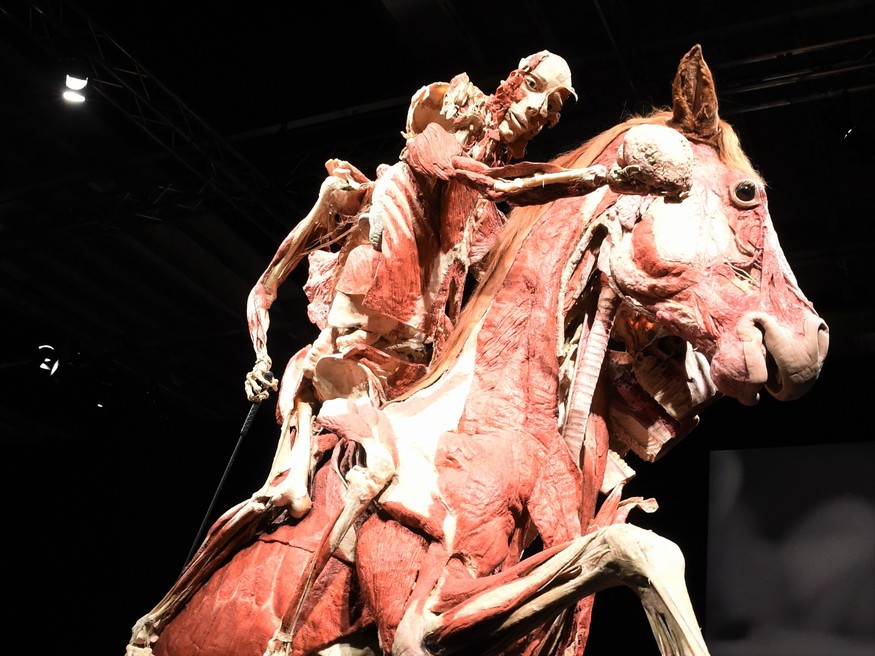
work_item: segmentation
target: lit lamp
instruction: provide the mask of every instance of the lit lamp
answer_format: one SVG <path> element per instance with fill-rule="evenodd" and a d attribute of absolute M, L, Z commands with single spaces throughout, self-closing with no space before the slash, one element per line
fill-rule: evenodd
<path fill-rule="evenodd" d="M 49 376 L 54 375 L 58 368 L 60 363 L 60 359 L 57 354 L 54 347 L 47 344 L 38 346 L 41 359 L 39 366 L 39 369 L 47 371 Z"/>
<path fill-rule="evenodd" d="M 88 83 L 88 78 L 83 66 L 78 62 L 69 60 L 66 64 L 66 71 L 65 88 L 62 95 L 65 101 L 72 103 L 81 103 L 85 101 L 85 97 L 84 90 Z"/>
<path fill-rule="evenodd" d="M 81 103 L 85 101 L 85 96 L 82 92 L 88 82 L 87 78 L 79 78 L 68 74 L 66 77 L 66 88 L 63 93 L 63 97 L 67 102 L 76 103 Z"/>

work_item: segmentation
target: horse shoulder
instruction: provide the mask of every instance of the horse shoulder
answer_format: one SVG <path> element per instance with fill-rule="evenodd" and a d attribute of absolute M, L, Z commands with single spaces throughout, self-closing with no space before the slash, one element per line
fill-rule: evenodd
<path fill-rule="evenodd" d="M 529 514 L 545 546 L 549 547 L 576 538 L 582 534 L 580 515 L 583 488 L 581 471 L 572 460 L 570 452 L 557 432 L 555 438 L 542 444 L 538 472 L 526 505 Z"/>

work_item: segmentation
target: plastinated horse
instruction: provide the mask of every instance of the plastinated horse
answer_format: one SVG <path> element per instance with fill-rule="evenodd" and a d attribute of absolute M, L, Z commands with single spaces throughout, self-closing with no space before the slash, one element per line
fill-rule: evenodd
<path fill-rule="evenodd" d="M 376 406 L 361 368 L 341 358 L 323 358 L 313 374 L 333 383 L 313 420 L 320 447 L 311 485 L 312 508 L 301 518 L 272 514 L 246 544 L 225 554 L 204 584 L 160 606 L 137 624 L 127 653 L 166 656 L 260 656 L 264 654 L 391 654 L 399 656 L 462 654 L 552 655 L 584 653 L 594 594 L 611 586 L 629 586 L 640 598 L 662 655 L 701 656 L 708 654 L 684 582 L 684 560 L 676 545 L 627 521 L 632 509 L 654 510 L 653 500 L 623 497 L 624 484 L 635 474 L 624 459 L 630 452 L 648 462 L 657 459 L 696 425 L 700 411 L 720 396 L 754 405 L 763 390 L 782 401 L 802 396 L 817 380 L 828 346 L 828 328 L 799 288 L 783 254 L 768 211 L 764 184 L 742 151 L 732 127 L 719 118 L 712 76 L 697 45 L 682 59 L 673 83 L 673 109 L 627 121 L 554 160 L 561 168 L 622 167 L 639 182 L 679 193 L 624 193 L 606 184 L 583 196 L 514 209 L 449 340 L 424 377 L 398 397 Z"/>

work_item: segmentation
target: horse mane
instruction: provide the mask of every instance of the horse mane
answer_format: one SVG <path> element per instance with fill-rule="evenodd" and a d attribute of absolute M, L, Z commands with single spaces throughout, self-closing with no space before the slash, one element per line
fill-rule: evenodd
<path fill-rule="evenodd" d="M 500 288 L 510 267 L 523 243 L 540 217 L 550 210 L 555 200 L 541 205 L 521 206 L 513 208 L 495 246 L 490 254 L 487 266 L 459 317 L 455 328 L 441 351 L 431 364 L 427 375 L 397 399 L 402 399 L 434 382 L 447 370 L 461 350 L 466 340 L 485 312 L 493 298 Z M 617 137 L 634 126 L 644 124 L 666 124 L 672 117 L 671 110 L 657 109 L 646 115 L 633 116 L 552 159 L 551 163 L 566 168 L 584 168 L 591 165 Z M 721 161 L 728 166 L 759 179 L 758 174 L 742 149 L 737 134 L 730 124 L 721 119 L 716 146 Z"/>
<path fill-rule="evenodd" d="M 635 125 L 646 124 L 667 124 L 672 117 L 672 111 L 664 109 L 657 109 L 646 115 L 631 116 L 624 121 L 608 129 L 577 147 L 561 154 L 552 160 L 552 163 L 568 168 L 578 168 L 590 166 L 596 159 L 615 138 Z M 759 176 L 742 148 L 737 134 L 730 124 L 720 118 L 719 136 L 716 144 L 720 160 L 726 165 L 758 178 Z M 524 214 L 532 207 L 520 207 L 514 209 L 510 216 Z"/>

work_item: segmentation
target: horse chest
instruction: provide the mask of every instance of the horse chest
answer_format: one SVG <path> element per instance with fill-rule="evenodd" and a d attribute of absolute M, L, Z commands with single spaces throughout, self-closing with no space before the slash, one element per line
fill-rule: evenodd
<path fill-rule="evenodd" d="M 535 470 L 535 460 L 510 434 L 471 435 L 447 434 L 442 441 L 436 456 L 439 491 L 448 513 L 453 519 L 454 534 L 446 541 L 452 552 L 460 554 L 474 576 L 489 574 L 507 558 L 511 536 L 521 523 Z"/>
<path fill-rule="evenodd" d="M 532 457 L 525 455 L 510 435 L 474 435 L 446 432 L 439 435 L 433 444 L 427 445 L 420 441 L 398 444 L 399 463 L 393 482 L 379 499 L 381 506 L 401 521 L 426 531 L 434 537 L 454 544 L 460 536 L 479 531 L 478 527 L 488 524 L 502 533 L 511 533 L 523 506 L 525 490 L 536 466 Z"/>
<path fill-rule="evenodd" d="M 468 435 L 456 433 L 444 433 L 439 440 L 428 470 L 401 467 L 398 472 L 398 492 L 411 489 L 418 484 L 420 493 L 428 492 L 428 504 L 408 503 L 398 493 L 384 500 L 383 507 L 403 523 L 425 530 L 444 543 L 449 553 L 458 554 L 475 577 L 490 572 L 504 561 L 507 555 L 511 536 L 520 524 L 526 499 L 536 467 L 535 460 L 516 444 L 512 435 Z"/>

